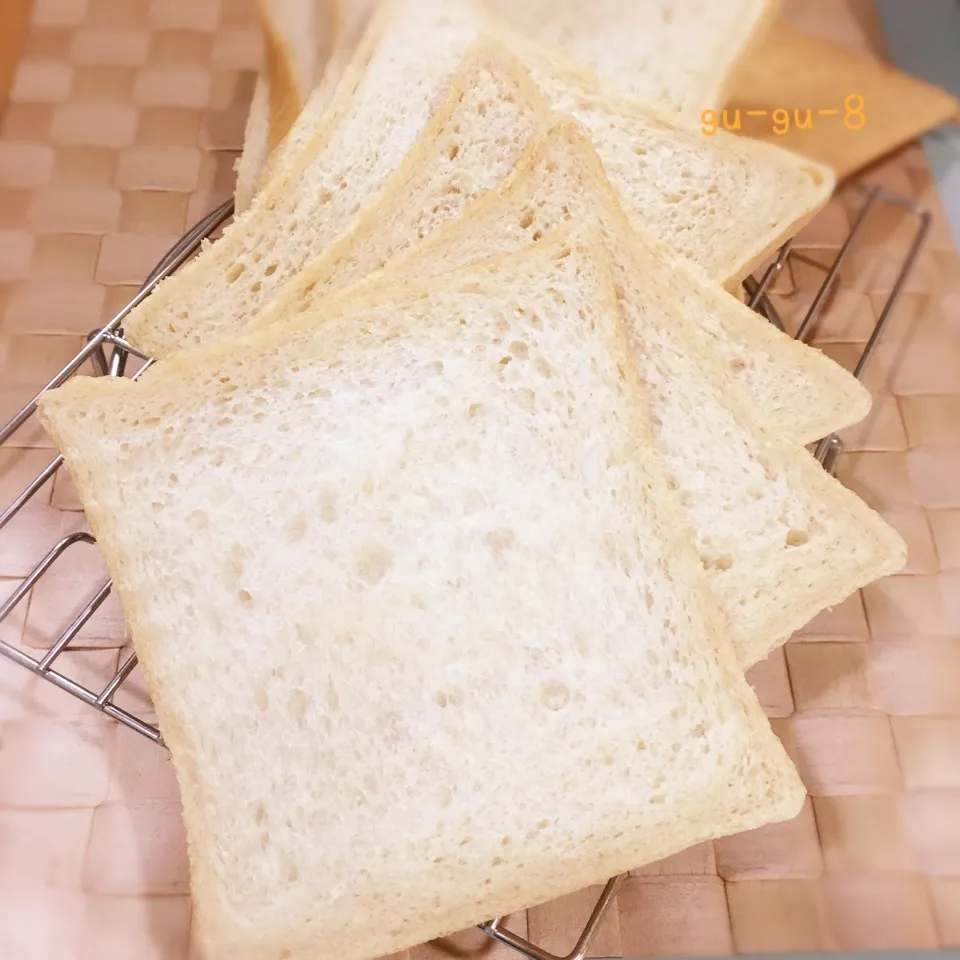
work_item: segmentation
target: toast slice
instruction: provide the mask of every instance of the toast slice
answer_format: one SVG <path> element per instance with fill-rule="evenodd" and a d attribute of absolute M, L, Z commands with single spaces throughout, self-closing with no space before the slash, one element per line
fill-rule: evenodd
<path fill-rule="evenodd" d="M 225 230 L 223 236 L 163 283 L 127 319 L 124 330 L 134 343 L 158 358 L 215 336 L 241 329 L 286 281 L 352 225 L 361 209 L 399 167 L 411 146 L 438 109 L 450 109 L 478 68 L 476 59 L 464 57 L 486 23 L 485 11 L 472 0 L 390 0 L 379 9 L 309 144 L 299 154 L 294 168 L 270 181 L 259 193 L 251 207 Z M 423 57 L 423 44 L 433 44 L 432 56 Z"/>
<path fill-rule="evenodd" d="M 492 7 L 523 35 L 572 59 L 627 94 L 698 120 L 704 110 L 721 105 L 734 64 L 760 39 L 774 19 L 779 5 L 775 0 L 607 0 L 492 0 Z"/>
<path fill-rule="evenodd" d="M 180 778 L 199 930 L 209 955 L 247 960 L 368 960 L 567 893 L 704 839 L 793 817 L 804 803 L 802 784 L 735 663 L 655 451 L 606 264 L 593 245 L 563 241 L 346 307 L 345 312 L 199 349 L 157 365 L 149 379 L 77 378 L 41 399 L 41 416 L 63 450 L 133 626 L 134 641 Z"/>
<path fill-rule="evenodd" d="M 586 218 L 597 203 L 602 208 L 614 205 L 604 170 L 583 129 L 573 120 L 548 115 L 515 166 L 488 199 L 478 199 L 476 215 L 464 201 L 474 198 L 483 182 L 462 166 L 451 169 L 449 158 L 451 131 L 425 136 L 404 167 L 352 229 L 290 281 L 252 325 L 265 327 L 294 313 L 312 310 L 323 298 L 345 289 L 388 264 L 392 276 L 418 276 L 426 256 L 442 264 L 444 238 L 423 246 L 423 239 L 467 209 L 469 223 L 481 218 L 494 226 L 481 239 L 491 244 L 491 254 L 506 232 L 518 238 L 517 228 L 496 223 L 501 214 L 522 220 L 528 207 L 535 212 L 523 230 L 528 238 L 565 221 Z M 761 412 L 772 428 L 802 446 L 862 419 L 870 409 L 870 395 L 851 375 L 817 350 L 799 343 L 772 327 L 709 281 L 697 267 L 685 263 L 663 243 L 638 228 L 638 241 L 676 281 L 686 312 L 713 342 L 710 348 L 728 365 L 756 411 Z M 521 92 L 520 76 L 515 69 L 517 91 Z M 537 105 L 528 99 L 531 113 Z M 504 59 L 501 70 L 511 69 Z M 450 229 L 458 237 L 460 226 Z M 548 185 L 557 191 L 548 196 Z"/>
<path fill-rule="evenodd" d="M 766 411 L 756 408 L 737 382 L 739 357 L 749 356 L 756 369 L 767 369 L 752 315 L 733 352 L 723 353 L 722 327 L 706 311 L 687 269 L 676 267 L 680 259 L 657 244 L 645 244 L 633 234 L 594 152 L 576 124 L 569 121 L 545 139 L 526 176 L 519 175 L 472 206 L 462 220 L 447 225 L 373 277 L 338 295 L 347 300 L 376 289 L 388 289 L 402 278 L 435 276 L 478 260 L 523 249 L 568 220 L 597 226 L 603 231 L 658 442 L 697 543 L 701 562 L 731 628 L 740 664 L 747 669 L 818 614 L 869 583 L 903 569 L 907 553 L 902 539 L 875 512 L 828 474 L 805 450 L 769 426 Z M 788 357 L 820 356 L 770 327 L 772 341 Z M 279 328 L 297 313 L 297 303 L 290 301 L 276 314 Z M 729 314 L 738 318 L 751 312 L 727 296 Z M 835 372 L 862 390 L 849 374 L 836 367 Z"/>

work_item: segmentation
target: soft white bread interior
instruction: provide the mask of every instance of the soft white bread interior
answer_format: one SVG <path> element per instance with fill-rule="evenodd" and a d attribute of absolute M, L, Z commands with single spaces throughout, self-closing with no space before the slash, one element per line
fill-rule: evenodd
<path fill-rule="evenodd" d="M 634 234 L 582 129 L 573 121 L 560 121 L 527 157 L 528 167 L 467 209 L 463 218 L 446 226 L 358 286 L 339 293 L 346 299 L 414 277 L 436 276 L 468 263 L 524 249 L 567 221 L 598 226 L 607 241 L 617 289 L 658 441 L 697 543 L 701 565 L 730 625 L 741 666 L 750 667 L 819 613 L 873 581 L 901 570 L 906 560 L 903 540 L 876 513 L 829 475 L 798 443 L 770 427 L 768 412 L 755 404 L 769 399 L 743 390 L 756 382 L 742 377 L 741 358 L 748 355 L 758 371 L 771 372 L 761 345 L 796 345 L 781 356 L 781 368 L 793 375 L 804 360 L 811 385 L 833 363 L 769 327 L 757 324 L 748 310 L 742 340 L 731 341 L 715 318 L 707 316 L 690 272 L 676 255 Z M 282 327 L 293 316 L 315 309 L 319 287 L 299 299 L 281 296 L 272 317 Z M 848 373 L 835 366 L 835 381 L 862 389 Z M 730 315 L 739 316 L 746 308 L 727 296 Z M 794 406 L 783 408 L 781 422 L 786 425 Z M 270 311 L 259 320 L 261 326 L 270 322 Z M 769 330 L 769 340 L 754 333 Z"/>
<path fill-rule="evenodd" d="M 237 165 L 237 182 L 235 190 L 235 209 L 242 212 L 248 207 L 264 175 L 270 154 L 287 135 L 317 82 L 331 53 L 337 31 L 337 9 L 330 0 L 257 0 L 264 41 L 264 62 L 257 79 L 246 126 L 243 150 Z"/>
<path fill-rule="evenodd" d="M 181 782 L 198 924 L 210 956 L 250 960 L 367 960 L 560 895 L 713 837 L 793 817 L 804 803 L 802 784 L 738 668 L 650 434 L 642 392 L 604 258 L 594 242 L 563 239 L 437 281 L 343 304 L 331 313 L 190 352 L 159 364 L 141 382 L 78 377 L 41 399 L 41 418 L 63 451 L 132 624 L 135 643 Z"/>
<path fill-rule="evenodd" d="M 351 230 L 289 281 L 253 323 L 266 326 L 293 313 L 310 310 L 325 297 L 353 285 L 391 261 L 391 275 L 410 279 L 444 261 L 445 238 L 419 247 L 439 226 L 469 209 L 469 201 L 477 200 L 480 213 L 470 214 L 465 221 L 480 232 L 474 243 L 513 245 L 517 228 L 508 222 L 530 210 L 524 236 L 534 238 L 561 222 L 588 216 L 596 204 L 610 205 L 610 185 L 582 127 L 571 120 L 549 115 L 514 61 L 506 55 L 489 54 L 490 80 L 497 78 L 505 95 L 529 115 L 527 131 L 542 117 L 542 122 L 513 169 L 495 168 L 504 178 L 496 184 L 489 152 L 505 149 L 496 139 L 471 143 L 466 134 L 475 127 L 483 132 L 469 111 L 454 110 L 422 137 L 401 168 Z M 712 350 L 735 376 L 753 406 L 775 430 L 802 446 L 862 419 L 870 408 L 870 394 L 847 372 L 815 349 L 800 344 L 756 317 L 668 247 L 638 227 L 637 238 L 657 267 L 676 279 L 674 286 L 686 312 L 713 339 Z M 478 200 L 483 187 L 503 186 L 487 200 Z"/>
<path fill-rule="evenodd" d="M 490 0 L 492 8 L 525 36 L 559 52 L 591 70 L 626 93 L 697 119 L 704 110 L 722 108 L 732 69 L 745 50 L 762 35 L 775 16 L 779 4 L 773 0 L 571 0 Z"/>
<path fill-rule="evenodd" d="M 380 7 L 316 131 L 290 171 L 274 177 L 257 195 L 251 207 L 227 228 L 221 239 L 164 282 L 126 318 L 125 331 L 133 342 L 157 358 L 237 330 L 253 319 L 280 286 L 353 224 L 360 211 L 398 167 L 433 114 L 450 102 L 451 82 L 464 76 L 464 55 L 481 34 L 486 14 L 473 0 L 391 0 Z"/>
<path fill-rule="evenodd" d="M 587 129 L 613 186 L 620 194 L 626 210 L 642 228 L 665 241 L 703 269 L 713 279 L 733 291 L 759 265 L 824 207 L 836 186 L 831 169 L 770 144 L 739 137 L 724 130 L 713 131 L 636 98 L 618 95 L 597 81 L 593 73 L 575 67 L 535 44 L 514 39 L 509 46 L 529 71 L 554 110 L 574 116 Z"/>

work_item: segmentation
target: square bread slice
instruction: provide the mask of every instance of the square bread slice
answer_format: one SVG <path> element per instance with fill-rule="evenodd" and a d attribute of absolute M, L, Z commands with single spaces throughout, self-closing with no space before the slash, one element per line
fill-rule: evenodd
<path fill-rule="evenodd" d="M 733 292 L 772 252 L 793 236 L 824 207 L 835 189 L 836 177 L 830 168 L 776 146 L 707 127 L 633 97 L 615 94 L 589 71 L 579 69 L 538 45 L 514 38 L 509 47 L 523 63 L 555 111 L 571 115 L 584 125 L 628 214 L 644 228 L 700 266 L 715 281 Z"/>
<path fill-rule="evenodd" d="M 466 212 L 469 223 L 475 220 L 469 201 L 476 200 L 477 215 L 492 223 L 507 210 L 531 240 L 561 223 L 592 215 L 594 207 L 617 206 L 603 168 L 582 127 L 570 119 L 547 114 L 513 169 L 507 170 L 489 198 L 479 199 L 490 179 L 476 165 L 486 163 L 491 144 L 465 143 L 464 117 L 457 110 L 422 137 L 395 178 L 382 191 L 375 206 L 358 219 L 358 224 L 288 282 L 250 327 L 265 327 L 294 313 L 311 310 L 324 299 L 362 281 L 389 263 L 391 275 L 413 278 L 423 271 L 425 256 L 435 265 L 448 263 L 443 254 L 444 239 L 422 242 L 443 224 Z M 712 349 L 735 376 L 757 413 L 775 430 L 802 447 L 862 419 L 870 409 L 870 394 L 845 370 L 814 348 L 801 344 L 762 320 L 634 221 L 637 240 L 665 273 L 676 279 L 673 288 L 685 310 L 713 341 Z M 541 115 L 541 104 L 519 81 L 522 72 L 501 55 L 499 70 L 515 77 L 516 107 L 529 113 L 528 130 Z M 491 255 L 518 233 L 516 223 L 503 224 L 473 239 L 489 245 Z M 452 228 L 459 244 L 460 226 Z"/>
<path fill-rule="evenodd" d="M 395 0 L 377 13 L 316 132 L 288 171 L 267 183 L 252 206 L 224 232 L 224 237 L 164 283 L 128 317 L 124 330 L 133 343 L 157 358 L 238 332 L 267 305 L 283 284 L 356 224 L 365 211 L 377 210 L 380 189 L 387 187 L 432 116 L 437 124 L 455 110 L 477 71 L 470 59 L 457 70 L 464 50 L 478 37 L 488 37 L 486 45 L 514 50 L 514 42 L 491 34 L 484 14 L 467 0 Z M 610 176 L 636 221 L 699 265 L 717 282 L 736 283 L 829 198 L 834 181 L 829 171 L 769 145 L 744 140 L 722 131 L 712 138 L 639 101 L 607 96 L 592 85 L 591 75 L 569 69 L 537 47 L 516 41 L 516 53 L 552 106 L 572 113 L 587 126 Z M 487 151 L 488 165 L 480 168 L 463 159 L 461 168 L 482 171 L 491 186 L 512 166 L 528 135 L 522 109 L 512 110 L 509 96 L 479 107 L 471 129 L 500 149 Z M 436 48 L 424 55 L 428 41 Z"/>
<path fill-rule="evenodd" d="M 779 3 L 772 0 L 572 0 L 491 0 L 491 5 L 515 30 L 587 67 L 625 93 L 698 120 L 704 110 L 722 107 L 732 69 L 745 52 L 760 40 L 775 17 Z"/>
<path fill-rule="evenodd" d="M 444 279 L 346 305 L 345 310 L 161 361 L 142 382 L 78 377 L 40 399 L 41 417 L 63 451 L 132 625 L 134 641 L 180 778 L 199 929 L 214 960 L 369 960 L 574 890 L 713 837 L 793 817 L 803 805 L 804 788 L 737 665 L 656 452 L 606 262 L 596 242 L 547 243 Z"/>
<path fill-rule="evenodd" d="M 338 295 L 347 299 L 377 287 L 387 289 L 404 278 L 434 276 L 471 262 L 525 248 L 552 229 L 570 220 L 602 228 L 657 437 L 711 586 L 730 624 L 739 660 L 744 669 L 756 663 L 819 613 L 871 582 L 903 569 L 907 551 L 901 537 L 859 498 L 826 473 L 804 449 L 768 425 L 768 415 L 739 387 L 725 340 L 709 329 L 705 308 L 678 257 L 660 245 L 643 243 L 633 233 L 595 154 L 575 122 L 568 121 L 556 126 L 527 170 L 473 205 L 462 220 L 450 223 L 380 273 Z M 788 358 L 820 355 L 748 315 L 747 337 L 735 345 L 746 354 L 756 350 L 755 329 L 769 330 Z M 750 311 L 727 296 L 732 315 Z M 761 367 L 765 358 L 757 351 L 751 361 Z"/>

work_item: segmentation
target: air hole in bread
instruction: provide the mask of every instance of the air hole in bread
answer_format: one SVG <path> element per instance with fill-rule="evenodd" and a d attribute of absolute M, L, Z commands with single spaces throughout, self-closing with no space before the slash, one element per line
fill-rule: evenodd
<path fill-rule="evenodd" d="M 793 547 L 805 545 L 810 541 L 810 536 L 807 532 L 794 529 L 790 529 L 787 534 L 785 541 L 787 546 Z"/>
<path fill-rule="evenodd" d="M 242 276 L 246 268 L 245 264 L 241 263 L 236 263 L 230 267 L 226 274 L 226 278 L 228 283 L 232 284 Z M 180 319 L 187 319 L 185 313 Z"/>
<path fill-rule="evenodd" d="M 536 394 L 532 389 L 526 388 L 520 388 L 516 394 L 520 407 L 526 411 L 533 413 L 536 409 Z"/>
<path fill-rule="evenodd" d="M 246 589 L 240 589 L 238 592 L 238 599 L 241 605 L 247 608 L 253 607 L 253 597 Z"/>
<path fill-rule="evenodd" d="M 516 543 L 516 537 L 514 531 L 508 528 L 503 528 L 488 532 L 485 536 L 485 540 L 487 544 L 494 553 L 499 554 L 514 547 Z"/>
<path fill-rule="evenodd" d="M 452 161 L 458 156 L 460 148 L 456 143 L 448 152 L 448 158 Z"/>
<path fill-rule="evenodd" d="M 549 710 L 554 711 L 561 710 L 569 704 L 571 697 L 571 691 L 567 685 L 559 681 L 549 681 L 541 685 L 540 692 L 540 698 L 541 704 Z"/>
<path fill-rule="evenodd" d="M 394 554 L 390 551 L 376 544 L 368 544 L 357 553 L 356 560 L 356 572 L 359 579 L 368 586 L 374 586 L 381 581 L 393 566 Z"/>
<path fill-rule="evenodd" d="M 271 276 L 275 273 L 278 268 L 278 264 L 276 262 L 272 262 L 265 268 L 264 275 L 267 276 Z"/>

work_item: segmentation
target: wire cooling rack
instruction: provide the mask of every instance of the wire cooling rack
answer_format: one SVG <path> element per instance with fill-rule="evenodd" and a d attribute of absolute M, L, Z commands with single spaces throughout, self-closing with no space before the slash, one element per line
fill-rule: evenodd
<path fill-rule="evenodd" d="M 196 224 L 161 260 L 136 296 L 105 327 L 90 334 L 83 349 L 0 430 L 0 448 L 35 415 L 39 395 L 62 384 L 88 362 L 99 376 L 127 376 L 132 359 L 141 363 L 131 377 L 136 378 L 154 361 L 123 339 L 123 320 L 152 290 L 159 281 L 174 272 L 196 252 L 204 240 L 214 235 L 233 213 L 232 201 L 226 202 Z M 861 379 L 887 326 L 932 223 L 929 212 L 917 204 L 879 188 L 853 184 L 844 189 L 864 193 L 863 204 L 844 243 L 829 268 L 795 335 L 801 342 L 809 339 L 838 280 L 840 269 L 855 246 L 872 212 L 880 205 L 898 208 L 917 220 L 917 228 L 905 250 L 891 290 L 852 373 Z M 163 747 L 164 741 L 158 728 L 113 702 L 116 695 L 137 665 L 136 654 L 129 656 L 105 686 L 97 691 L 74 681 L 55 668 L 56 662 L 111 593 L 112 581 L 106 579 L 59 637 L 52 637 L 44 655 L 36 657 L 0 640 L 0 655 L 35 674 Z M 572 951 L 564 957 L 552 954 L 505 928 L 503 917 L 479 925 L 482 932 L 533 960 L 584 960 L 592 939 L 623 878 L 608 880 Z M 14 611 L 69 550 L 96 548 L 92 535 L 78 531 L 57 542 L 0 607 L 0 624 Z M 792 242 L 786 244 L 759 277 L 750 277 L 744 284 L 748 305 L 782 330 L 784 325 L 767 292 L 791 257 Z M 62 456 L 54 458 L 0 515 L 0 533 L 63 466 Z M 834 434 L 819 441 L 812 454 L 832 474 L 843 448 L 840 438 Z"/>

